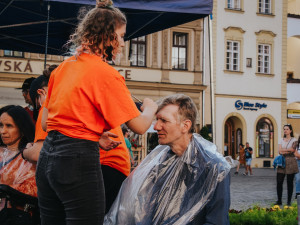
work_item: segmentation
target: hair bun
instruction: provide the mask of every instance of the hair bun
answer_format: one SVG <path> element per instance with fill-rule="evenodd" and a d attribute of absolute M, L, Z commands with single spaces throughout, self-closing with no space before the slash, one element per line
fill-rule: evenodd
<path fill-rule="evenodd" d="M 43 72 L 43 76 L 44 75 L 49 79 L 50 76 L 53 70 L 59 66 L 54 64 L 52 66 L 51 64 L 47 70 L 46 68 Z"/>
<path fill-rule="evenodd" d="M 111 0 L 96 0 L 96 7 L 99 8 L 112 8 L 113 6 L 113 1 Z"/>

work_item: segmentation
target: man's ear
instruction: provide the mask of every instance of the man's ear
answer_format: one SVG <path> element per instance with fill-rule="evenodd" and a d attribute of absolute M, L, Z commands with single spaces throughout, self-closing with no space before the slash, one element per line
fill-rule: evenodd
<path fill-rule="evenodd" d="M 185 133 L 188 133 L 189 132 L 192 125 L 192 122 L 189 120 L 186 120 L 182 121 L 183 126 L 182 127 L 183 129 L 181 130 Z"/>

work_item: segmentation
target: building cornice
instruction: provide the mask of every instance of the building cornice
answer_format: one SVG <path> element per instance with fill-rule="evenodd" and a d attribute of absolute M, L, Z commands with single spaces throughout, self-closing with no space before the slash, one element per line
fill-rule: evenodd
<path fill-rule="evenodd" d="M 126 84 L 129 89 L 133 89 L 152 90 L 162 90 L 167 91 L 182 92 L 199 93 L 206 89 L 208 87 L 205 85 L 198 85 L 180 84 L 166 83 L 146 82 L 138 81 L 134 81 L 126 80 Z"/>
<path fill-rule="evenodd" d="M 271 31 L 265 30 L 261 30 L 257 32 L 255 32 L 256 35 L 267 34 L 271 35 L 272 37 L 276 37 L 276 34 Z"/>
<path fill-rule="evenodd" d="M 240 27 L 227 26 L 229 27 L 225 28 L 224 29 L 225 33 L 226 32 L 230 30 L 236 30 L 242 33 L 243 33 L 247 32 Z"/>

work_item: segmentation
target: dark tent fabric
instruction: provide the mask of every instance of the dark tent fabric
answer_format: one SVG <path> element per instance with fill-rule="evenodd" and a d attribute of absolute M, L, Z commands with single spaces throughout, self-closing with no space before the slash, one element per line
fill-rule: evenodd
<path fill-rule="evenodd" d="M 212 12 L 212 8 L 213 0 L 115 0 L 114 5 L 119 8 L 126 14 L 128 21 L 126 37 L 127 40 L 152 33 L 181 24 L 205 17 Z M 48 1 L 36 0 L 0 0 L 0 49 L 21 51 L 26 52 L 45 53 L 47 29 Z M 56 54 L 60 55 L 67 52 L 63 47 L 69 38 L 69 36 L 74 30 L 77 23 L 78 10 L 84 5 L 90 7 L 95 6 L 95 1 L 89 0 L 49 0 L 50 7 L 47 52 L 49 54 Z"/>

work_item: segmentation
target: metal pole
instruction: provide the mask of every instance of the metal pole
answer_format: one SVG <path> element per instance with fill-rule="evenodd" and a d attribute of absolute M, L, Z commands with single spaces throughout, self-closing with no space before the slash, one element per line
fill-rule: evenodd
<path fill-rule="evenodd" d="M 205 21 L 206 17 L 204 17 L 203 20 L 203 39 L 202 44 L 203 42 L 202 55 L 202 85 L 205 85 L 206 68 L 206 59 L 205 61 L 206 53 L 206 46 L 205 48 L 206 38 Z M 202 129 L 205 125 L 205 90 L 203 90 L 202 93 Z"/>
<path fill-rule="evenodd" d="M 214 84 L 213 61 L 213 56 L 212 37 L 212 25 L 211 20 L 213 20 L 209 17 L 208 21 L 209 39 L 209 46 L 210 62 L 209 60 L 210 66 L 210 86 L 211 104 L 211 117 L 212 135 L 212 142 L 216 144 L 216 135 L 215 130 L 216 132 L 215 115 L 215 110 L 214 91 Z"/>
<path fill-rule="evenodd" d="M 47 55 L 48 43 L 49 27 L 50 11 L 50 3 L 48 0 L 47 13 L 47 24 L 46 33 L 46 37 L 45 52 L 45 56 L 44 65 L 44 69 L 46 69 L 47 61 Z"/>

